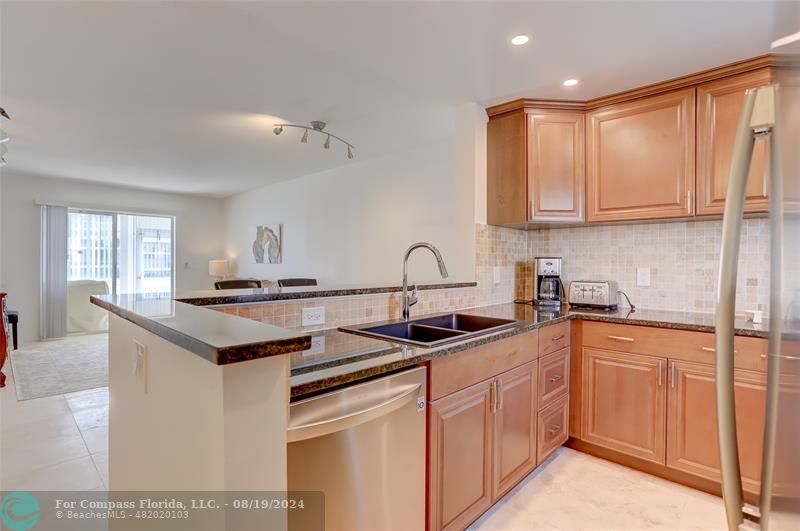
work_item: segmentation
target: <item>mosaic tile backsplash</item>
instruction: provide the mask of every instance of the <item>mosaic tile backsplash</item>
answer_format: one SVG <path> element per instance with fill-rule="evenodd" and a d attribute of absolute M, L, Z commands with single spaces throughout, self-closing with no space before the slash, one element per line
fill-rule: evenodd
<path fill-rule="evenodd" d="M 633 303 L 644 308 L 701 312 L 713 312 L 721 239 L 721 220 L 549 229 L 529 232 L 528 241 L 528 256 L 563 256 L 563 276 L 565 281 L 580 280 L 616 280 L 623 291 L 629 295 Z M 767 311 L 769 296 L 769 223 L 767 219 L 745 219 L 741 240 L 737 300 L 737 311 L 752 310 Z M 648 288 L 635 285 L 638 267 L 651 268 L 651 284 Z"/>
<path fill-rule="evenodd" d="M 566 286 L 571 280 L 615 280 L 637 306 L 644 308 L 696 312 L 713 312 L 721 233 L 721 220 L 684 222 L 540 229 L 529 231 L 483 225 L 476 226 L 476 287 L 419 292 L 419 303 L 412 308 L 412 316 L 510 302 L 517 298 L 532 298 L 532 259 L 537 256 L 559 256 L 563 258 L 563 278 Z M 391 294 L 217 307 L 222 311 L 289 328 L 311 330 L 400 318 L 401 294 Z M 767 219 L 745 219 L 740 251 L 737 311 L 768 309 L 769 245 Z M 321 327 L 302 327 L 301 316 L 303 308 L 321 306 L 326 308 L 326 324 Z M 637 287 L 636 280 L 638 267 L 651 268 L 651 283 L 650 287 Z"/>

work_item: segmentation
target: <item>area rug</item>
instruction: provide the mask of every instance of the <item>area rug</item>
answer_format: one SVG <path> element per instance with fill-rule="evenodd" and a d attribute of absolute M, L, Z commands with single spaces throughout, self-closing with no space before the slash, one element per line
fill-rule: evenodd
<path fill-rule="evenodd" d="M 96 334 L 94 335 L 74 337 L 57 340 L 38 342 L 10 352 L 10 358 L 18 400 L 25 400 L 108 386 L 108 334 Z"/>

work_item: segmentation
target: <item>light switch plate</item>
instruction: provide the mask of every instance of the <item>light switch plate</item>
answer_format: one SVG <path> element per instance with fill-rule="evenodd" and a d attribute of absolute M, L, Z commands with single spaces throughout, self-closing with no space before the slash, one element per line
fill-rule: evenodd
<path fill-rule="evenodd" d="M 303 355 L 311 355 L 324 353 L 325 349 L 325 335 L 320 335 L 316 336 L 311 336 L 311 348 L 302 352 Z"/>
<path fill-rule="evenodd" d="M 637 286 L 646 287 L 651 285 L 651 272 L 650 268 L 643 268 L 639 267 L 641 268 L 637 268 Z"/>
<path fill-rule="evenodd" d="M 312 326 L 323 325 L 325 322 L 325 307 L 315 307 L 313 308 L 303 308 L 302 313 L 302 326 Z"/>

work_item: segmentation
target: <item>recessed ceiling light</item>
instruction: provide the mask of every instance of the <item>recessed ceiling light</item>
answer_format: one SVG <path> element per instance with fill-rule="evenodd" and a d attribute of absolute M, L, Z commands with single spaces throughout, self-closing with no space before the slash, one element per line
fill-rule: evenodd
<path fill-rule="evenodd" d="M 576 79 L 568 79 L 564 81 L 563 80 L 563 85 L 569 87 L 574 86 L 578 84 L 578 80 Z"/>
<path fill-rule="evenodd" d="M 529 37 L 526 35 L 516 35 L 518 36 L 514 36 L 511 40 L 512 45 L 521 45 L 525 44 L 529 41 Z"/>

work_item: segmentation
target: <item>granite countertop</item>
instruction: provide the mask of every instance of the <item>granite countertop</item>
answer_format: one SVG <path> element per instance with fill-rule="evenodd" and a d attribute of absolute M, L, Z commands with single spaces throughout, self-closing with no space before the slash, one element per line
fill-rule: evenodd
<path fill-rule="evenodd" d="M 290 330 L 173 300 L 169 294 L 151 296 L 139 294 L 127 295 L 104 295 L 91 297 L 92 303 L 214 363 L 220 365 L 306 350 L 311 347 L 311 339 L 306 332 Z"/>
<path fill-rule="evenodd" d="M 402 291 L 402 285 L 372 284 L 374 285 L 352 285 L 330 286 L 268 287 L 244 289 L 212 290 L 184 292 L 175 294 L 174 300 L 199 306 L 250 303 L 316 298 L 336 297 L 392 293 Z M 476 281 L 468 282 L 445 282 L 410 284 L 420 290 L 448 289 L 478 286 Z"/>
<path fill-rule="evenodd" d="M 291 355 L 291 395 L 295 398 L 427 361 L 563 321 L 578 318 L 586 320 L 714 333 L 714 314 L 652 310 L 638 310 L 631 312 L 627 308 L 613 311 L 562 308 L 555 311 L 537 309 L 530 305 L 508 303 L 504 304 L 457 311 L 462 313 L 518 320 L 517 325 L 497 333 L 431 348 L 417 347 L 359 336 L 333 329 L 312 333 L 312 349 Z M 768 331 L 766 323 L 760 325 L 737 319 L 734 330 L 737 335 L 766 338 Z"/>
<path fill-rule="evenodd" d="M 201 307 L 206 304 L 219 304 L 219 297 L 203 297 L 204 293 L 214 294 L 219 292 L 200 292 L 187 298 L 170 294 L 150 295 L 104 295 L 90 297 L 93 303 L 214 363 L 220 365 L 277 355 L 290 354 L 292 396 L 296 397 L 352 382 L 472 348 L 544 326 L 571 319 L 598 321 L 707 332 L 714 332 L 714 316 L 710 314 L 638 309 L 634 312 L 624 309 L 609 311 L 561 308 L 554 310 L 541 310 L 529 305 L 509 303 L 458 311 L 463 313 L 517 320 L 517 325 L 498 332 L 432 348 L 419 347 L 364 337 L 332 329 L 314 332 L 285 329 L 257 321 Z M 766 323 L 758 325 L 739 319 L 735 325 L 735 333 L 742 336 L 767 337 L 768 327 Z M 258 296 L 253 290 L 223 290 L 236 292 L 234 298 Z M 460 285 L 428 285 L 428 289 L 459 286 Z M 389 289 L 360 287 L 355 289 Z M 303 290 L 307 288 L 283 288 L 293 290 Z"/>

